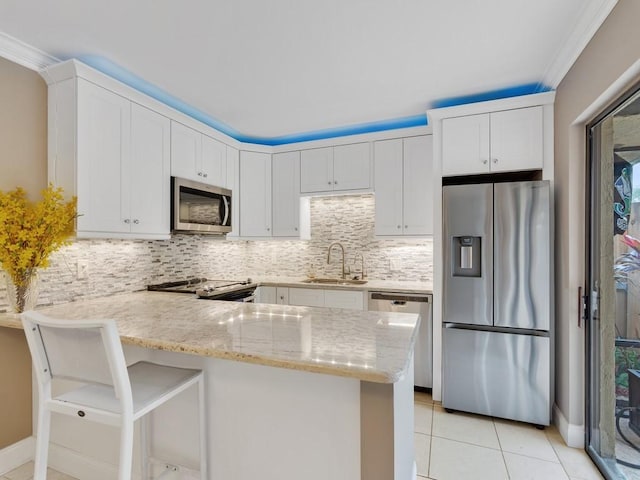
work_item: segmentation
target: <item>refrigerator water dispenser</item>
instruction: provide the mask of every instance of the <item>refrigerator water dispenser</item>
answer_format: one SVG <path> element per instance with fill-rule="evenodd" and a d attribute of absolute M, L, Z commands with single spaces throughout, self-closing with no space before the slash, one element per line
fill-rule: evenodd
<path fill-rule="evenodd" d="M 452 236 L 453 243 L 452 250 L 454 253 L 453 258 L 452 275 L 460 277 L 481 277 L 481 237 L 477 236 Z"/>

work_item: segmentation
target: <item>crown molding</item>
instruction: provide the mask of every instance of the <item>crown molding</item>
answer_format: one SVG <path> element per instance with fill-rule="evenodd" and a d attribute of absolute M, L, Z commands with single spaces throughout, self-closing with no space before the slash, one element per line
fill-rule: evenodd
<path fill-rule="evenodd" d="M 59 59 L 21 41 L 3 32 L 0 32 L 0 56 L 32 70 L 39 71 L 61 61 Z"/>
<path fill-rule="evenodd" d="M 541 83 L 550 87 L 556 89 L 569 70 L 616 5 L 619 0 L 596 0 L 588 2 L 580 17 L 566 39 L 561 48 L 547 69 Z"/>

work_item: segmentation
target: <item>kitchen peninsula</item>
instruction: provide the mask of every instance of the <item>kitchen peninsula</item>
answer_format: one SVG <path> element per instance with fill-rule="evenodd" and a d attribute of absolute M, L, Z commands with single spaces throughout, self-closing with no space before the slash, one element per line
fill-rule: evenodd
<path fill-rule="evenodd" d="M 409 480 L 415 478 L 413 435 L 413 345 L 418 315 L 199 300 L 182 294 L 138 292 L 42 308 L 41 313 L 60 319 L 113 318 L 117 321 L 128 362 L 143 360 L 202 369 L 206 371 L 209 445 L 208 457 L 211 479 L 260 479 L 351 480 Z M 198 462 L 196 391 L 175 399 L 154 418 L 151 440 L 155 456 L 195 468 Z M 105 471 L 93 478 L 112 478 L 117 456 L 110 445 L 116 445 L 115 432 L 91 430 L 75 418 L 61 430 L 54 427 L 52 448 L 87 456 Z M 15 317 L 0 315 L 1 326 L 21 327 Z"/>

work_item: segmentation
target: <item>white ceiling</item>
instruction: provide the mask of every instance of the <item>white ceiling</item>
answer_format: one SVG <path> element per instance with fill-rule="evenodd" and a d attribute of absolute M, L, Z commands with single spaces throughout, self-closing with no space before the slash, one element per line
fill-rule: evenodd
<path fill-rule="evenodd" d="M 246 136 L 274 137 L 418 115 L 439 100 L 529 84 L 542 84 L 555 87 L 588 39 L 616 1 L 604 0 L 153 0 L 1 0 L 0 5 L 0 31 L 61 59 L 99 55 Z"/>

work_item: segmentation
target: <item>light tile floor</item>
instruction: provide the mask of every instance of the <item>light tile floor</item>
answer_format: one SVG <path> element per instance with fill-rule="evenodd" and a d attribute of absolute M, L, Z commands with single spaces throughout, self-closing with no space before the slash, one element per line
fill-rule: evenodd
<path fill-rule="evenodd" d="M 603 478 L 587 455 L 583 450 L 567 447 L 555 427 L 548 427 L 544 430 L 538 430 L 531 425 L 458 412 L 449 414 L 438 404 L 433 403 L 430 394 L 415 393 L 415 434 L 416 457 L 419 479 L 452 480 L 599 480 Z"/>
<path fill-rule="evenodd" d="M 446 413 L 439 404 L 434 404 L 429 394 L 415 393 L 415 439 L 418 480 L 430 479 L 441 480 L 602 480 L 601 475 L 583 450 L 567 447 L 555 427 L 548 427 L 543 432 L 530 425 L 463 413 Z M 0 480 L 32 480 L 34 462 L 30 462 L 6 474 Z M 76 479 L 49 469 L 48 480 L 74 480 Z"/>

